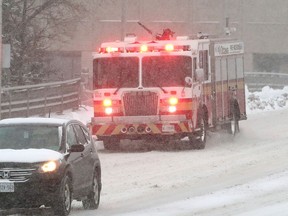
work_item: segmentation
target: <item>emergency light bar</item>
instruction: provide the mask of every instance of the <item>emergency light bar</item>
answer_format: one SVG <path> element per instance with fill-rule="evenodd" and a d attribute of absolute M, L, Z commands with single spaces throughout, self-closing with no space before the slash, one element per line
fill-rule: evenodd
<path fill-rule="evenodd" d="M 189 45 L 176 45 L 176 46 L 171 43 L 163 44 L 165 45 L 159 44 L 143 44 L 137 43 L 139 44 L 134 44 L 132 45 L 130 44 L 126 46 L 120 47 L 115 44 L 117 46 L 113 47 L 113 46 L 102 47 L 99 49 L 99 53 L 124 53 L 151 52 L 160 52 L 164 51 L 168 52 L 177 51 L 191 51 L 191 49 Z"/>

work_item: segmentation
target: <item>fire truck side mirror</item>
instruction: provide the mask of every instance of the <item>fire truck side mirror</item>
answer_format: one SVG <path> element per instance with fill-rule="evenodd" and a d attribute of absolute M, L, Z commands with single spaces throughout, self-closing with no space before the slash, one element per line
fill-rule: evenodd
<path fill-rule="evenodd" d="M 204 72 L 203 68 L 200 68 L 196 69 L 195 73 L 196 79 L 195 80 L 199 82 L 203 82 L 204 80 Z"/>
<path fill-rule="evenodd" d="M 193 81 L 194 80 L 190 77 L 185 77 L 185 81 L 187 85 L 188 84 L 190 87 L 192 85 Z"/>

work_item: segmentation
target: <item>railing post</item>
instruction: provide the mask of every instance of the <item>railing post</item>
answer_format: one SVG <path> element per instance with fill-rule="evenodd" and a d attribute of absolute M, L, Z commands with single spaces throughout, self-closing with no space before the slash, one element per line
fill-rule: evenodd
<path fill-rule="evenodd" d="M 63 85 L 65 84 L 62 83 L 60 87 L 61 91 L 61 115 L 63 113 L 64 109 L 64 96 Z"/>
<path fill-rule="evenodd" d="M 28 87 L 27 90 L 27 108 L 26 117 L 29 117 L 30 113 L 30 92 Z"/>
<path fill-rule="evenodd" d="M 47 88 L 49 87 L 45 86 L 44 89 L 44 101 L 43 116 L 47 115 L 46 114 L 47 106 Z"/>
<path fill-rule="evenodd" d="M 12 105 L 11 102 L 12 104 L 11 95 L 11 91 L 6 91 L 8 92 L 9 104 L 9 119 L 11 116 L 12 109 Z"/>
<path fill-rule="evenodd" d="M 83 98 L 83 92 L 84 88 L 80 79 L 76 84 L 78 87 L 78 109 L 80 107 L 82 103 L 81 99 Z"/>

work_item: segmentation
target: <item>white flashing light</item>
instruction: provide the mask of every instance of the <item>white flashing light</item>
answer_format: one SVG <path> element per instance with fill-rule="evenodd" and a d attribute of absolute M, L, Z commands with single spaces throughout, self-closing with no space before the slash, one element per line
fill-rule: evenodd
<path fill-rule="evenodd" d="M 113 111 L 112 107 L 107 107 L 105 108 L 105 112 L 107 115 L 111 115 L 113 112 Z"/>
<path fill-rule="evenodd" d="M 170 105 L 174 105 L 178 104 L 178 98 L 174 97 L 170 97 L 172 98 L 169 98 L 169 103 Z"/>
<path fill-rule="evenodd" d="M 176 106 L 169 106 L 168 110 L 171 114 L 172 113 L 176 112 L 177 109 Z"/>
<path fill-rule="evenodd" d="M 141 46 L 140 49 L 141 52 L 147 52 L 148 50 L 148 46 L 144 44 L 144 45 Z"/>
<path fill-rule="evenodd" d="M 173 51 L 174 49 L 174 45 L 172 44 L 166 44 L 165 46 L 165 50 L 168 51 Z"/>
<path fill-rule="evenodd" d="M 106 52 L 110 53 L 113 52 L 118 52 L 118 48 L 116 47 L 106 47 Z"/>
<path fill-rule="evenodd" d="M 103 101 L 103 105 L 106 107 L 112 106 L 112 100 L 110 99 L 106 99 Z"/>

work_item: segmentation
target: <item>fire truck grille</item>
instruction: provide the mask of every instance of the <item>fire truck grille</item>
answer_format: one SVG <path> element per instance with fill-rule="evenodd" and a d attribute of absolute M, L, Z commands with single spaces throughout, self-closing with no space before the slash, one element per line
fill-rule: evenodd
<path fill-rule="evenodd" d="M 151 115 L 157 115 L 157 111 L 158 99 L 157 93 L 153 92 L 146 91 L 142 91 L 140 92 L 133 92 L 125 93 L 123 97 L 124 107 L 126 117 L 127 116 L 132 116 Z"/>

